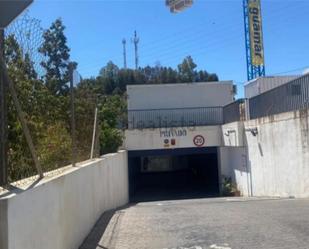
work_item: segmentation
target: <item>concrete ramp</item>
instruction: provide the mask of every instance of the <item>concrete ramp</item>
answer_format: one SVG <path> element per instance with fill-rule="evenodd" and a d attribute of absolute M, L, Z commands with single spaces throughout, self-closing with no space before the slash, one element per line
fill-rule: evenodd
<path fill-rule="evenodd" d="M 273 249 L 308 248 L 309 239 L 307 235 L 309 231 L 309 200 L 250 198 L 216 198 L 212 199 L 206 199 L 171 201 L 140 203 L 116 211 L 110 216 L 108 225 L 99 222 L 93 232 L 99 236 L 93 241 L 91 236 L 80 249 L 207 249 L 238 249 L 242 248 L 251 249 Z"/>

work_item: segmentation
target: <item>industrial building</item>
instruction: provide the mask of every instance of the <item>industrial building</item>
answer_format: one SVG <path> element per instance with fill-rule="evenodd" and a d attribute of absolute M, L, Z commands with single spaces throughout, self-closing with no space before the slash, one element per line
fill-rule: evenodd
<path fill-rule="evenodd" d="M 285 84 L 301 76 L 297 75 L 293 76 L 269 76 L 259 77 L 255 79 L 251 80 L 245 84 L 244 88 L 245 92 L 245 98 L 249 99 L 250 98 L 254 97 L 268 91 L 277 87 Z"/>
<path fill-rule="evenodd" d="M 243 196 L 309 196 L 309 168 L 308 112 L 309 102 L 309 74 L 304 76 L 274 77 L 259 78 L 246 84 L 246 99 L 241 101 L 234 101 L 234 89 L 232 81 L 203 83 L 148 85 L 132 85 L 127 87 L 128 99 L 128 128 L 125 133 L 125 148 L 128 152 L 130 195 L 131 200 L 160 199 L 218 196 L 222 193 L 222 185 L 225 178 L 231 178 Z M 302 159 L 295 159 L 295 155 Z M 300 168 L 303 173 L 299 175 Z"/>

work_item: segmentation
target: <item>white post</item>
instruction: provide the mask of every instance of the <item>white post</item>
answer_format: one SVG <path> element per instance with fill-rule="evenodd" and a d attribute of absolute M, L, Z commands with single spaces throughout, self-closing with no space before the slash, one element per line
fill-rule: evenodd
<path fill-rule="evenodd" d="M 93 159 L 94 150 L 96 137 L 97 120 L 97 114 L 98 110 L 96 106 L 95 111 L 94 124 L 93 129 L 92 144 L 91 148 L 91 152 L 90 159 Z"/>

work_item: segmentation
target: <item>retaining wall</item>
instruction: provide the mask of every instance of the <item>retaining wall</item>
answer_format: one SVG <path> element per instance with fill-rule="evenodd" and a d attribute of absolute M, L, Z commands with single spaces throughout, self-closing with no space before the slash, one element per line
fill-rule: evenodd
<path fill-rule="evenodd" d="M 309 197 L 309 109 L 291 112 L 266 117 L 245 122 L 245 138 L 248 150 L 248 166 L 251 170 L 252 177 L 252 193 L 254 196 Z M 248 130 L 257 128 L 256 137 Z"/>
<path fill-rule="evenodd" d="M 79 247 L 103 212 L 124 205 L 128 203 L 128 182 L 127 151 L 118 152 L 120 153 L 108 155 L 94 161 L 88 162 L 81 166 L 69 169 L 62 174 L 49 179 L 45 179 L 34 186 L 13 191 L 0 196 L 0 249 L 75 249 Z"/>
<path fill-rule="evenodd" d="M 309 109 L 279 114 L 243 122 L 227 124 L 222 126 L 223 142 L 226 147 L 221 147 L 220 152 L 221 174 L 232 177 L 244 196 L 290 197 L 303 198 L 309 197 Z M 243 160 L 246 155 L 247 160 Z"/>

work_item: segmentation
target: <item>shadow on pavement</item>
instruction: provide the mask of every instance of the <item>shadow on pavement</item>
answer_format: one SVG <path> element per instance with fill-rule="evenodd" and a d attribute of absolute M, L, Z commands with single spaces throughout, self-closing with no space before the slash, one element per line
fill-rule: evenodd
<path fill-rule="evenodd" d="M 109 249 L 99 244 L 110 222 L 113 217 L 117 212 L 127 208 L 133 206 L 132 204 L 129 204 L 124 206 L 117 209 L 114 209 L 103 213 L 91 231 L 82 244 L 79 248 L 80 249 Z"/>
<path fill-rule="evenodd" d="M 161 188 L 157 187 L 153 188 L 145 188 L 141 190 L 136 191 L 136 193 L 132 196 L 130 198 L 131 203 L 145 202 L 160 201 L 181 200 L 190 199 L 194 199 L 209 198 L 220 197 L 220 195 L 215 187 L 211 188 L 212 187 L 203 188 L 203 186 L 177 186 L 175 187 L 170 187 L 166 188 L 162 187 Z"/>

